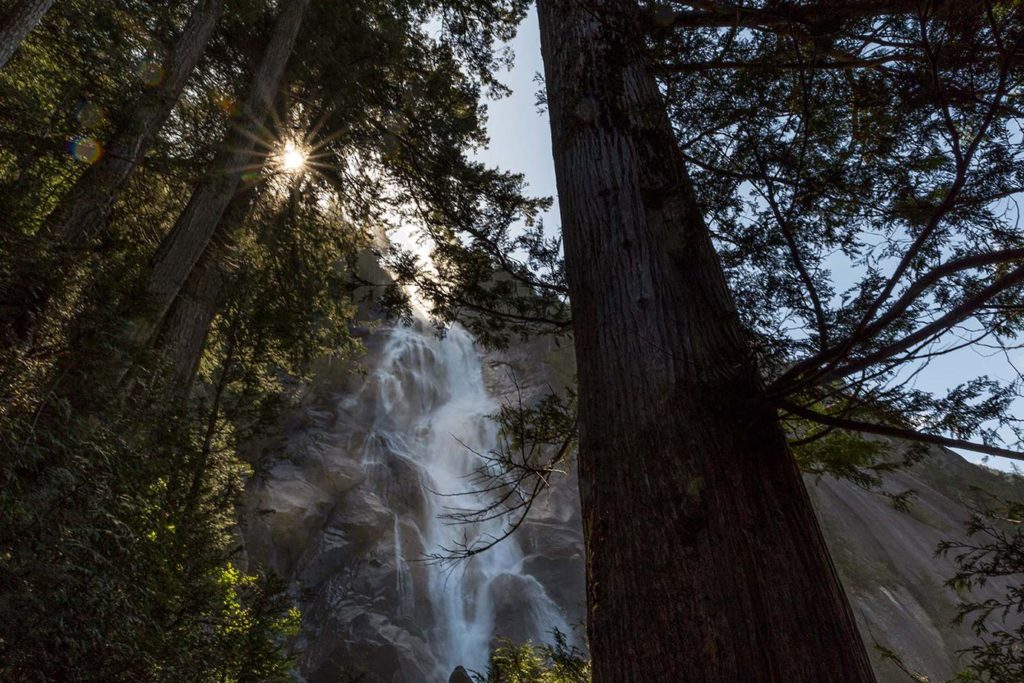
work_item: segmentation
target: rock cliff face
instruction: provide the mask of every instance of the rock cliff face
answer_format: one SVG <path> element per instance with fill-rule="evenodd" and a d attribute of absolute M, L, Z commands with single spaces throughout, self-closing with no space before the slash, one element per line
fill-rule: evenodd
<path fill-rule="evenodd" d="M 480 355 L 461 329 L 438 341 L 429 330 L 415 327 L 368 332 L 363 367 L 335 371 L 287 424 L 279 441 L 266 448 L 248 491 L 242 527 L 249 561 L 271 566 L 290 581 L 305 617 L 298 644 L 302 674 L 309 683 L 361 680 L 370 683 L 431 683 L 445 681 L 456 665 L 481 669 L 493 637 L 543 640 L 551 626 L 574 634 L 581 643 L 584 614 L 584 568 L 578 503 L 573 472 L 553 486 L 515 536 L 466 564 L 451 567 L 421 560 L 471 533 L 499 534 L 501 520 L 470 530 L 444 524 L 443 515 L 452 508 L 475 508 L 482 501 L 472 496 L 446 496 L 471 489 L 471 475 L 496 436 L 486 416 L 496 411 L 499 401 L 521 390 L 527 402 L 571 381 L 572 355 L 541 339 L 504 353 Z M 956 651 L 972 643 L 969 629 L 951 627 L 956 596 L 941 584 L 954 571 L 950 560 L 933 557 L 939 540 L 961 537 L 966 510 L 961 497 L 969 484 L 1006 491 L 1012 484 L 939 448 L 921 464 L 892 476 L 887 484 L 893 491 L 916 490 L 910 513 L 897 512 L 886 499 L 836 479 L 807 479 L 835 559 L 869 646 L 876 641 L 902 654 L 909 666 L 936 681 L 948 680 L 956 670 Z M 898 671 L 875 655 L 880 682 L 903 681 Z"/>
<path fill-rule="evenodd" d="M 1009 496 L 1022 496 L 1022 486 L 1002 476 L 971 464 L 949 450 L 934 448 L 923 461 L 913 467 L 887 476 L 886 487 L 893 492 L 912 490 L 916 493 L 907 512 L 896 511 L 887 500 L 847 482 L 830 478 L 806 479 L 835 562 L 855 610 L 863 637 L 869 648 L 876 642 L 900 654 L 907 666 L 935 683 L 950 680 L 958 670 L 957 652 L 977 642 L 967 625 L 955 627 L 951 622 L 956 613 L 957 595 L 942 584 L 954 574 L 955 566 L 951 558 L 935 556 L 935 549 L 941 540 L 965 539 L 963 524 L 967 517 L 967 500 L 972 486 Z M 879 681 L 896 683 L 907 680 L 892 663 L 883 661 L 876 650 L 872 654 Z M 995 581 L 977 595 L 997 597 L 1005 593 L 1006 582 Z M 891 444 L 894 451 L 902 447 L 897 443 Z"/>
<path fill-rule="evenodd" d="M 339 373 L 339 381 L 325 384 L 291 420 L 278 443 L 264 449 L 257 475 L 249 482 L 242 526 L 249 561 L 269 566 L 290 581 L 305 616 L 299 644 L 302 673 L 310 683 L 352 680 L 414 683 L 446 680 L 456 665 L 483 669 L 493 636 L 541 640 L 552 626 L 569 633 L 570 618 L 580 618 L 581 546 L 573 505 L 549 506 L 527 529 L 467 562 L 454 565 L 423 560 L 471 537 L 499 537 L 505 520 L 493 519 L 468 527 L 450 524 L 445 515 L 461 509 L 480 509 L 488 496 L 464 495 L 476 486 L 473 476 L 496 441 L 496 425 L 486 417 L 499 409 L 495 393 L 489 390 L 481 357 L 466 332 L 454 328 L 443 341 L 422 326 L 387 329 L 367 336 L 364 367 Z M 561 558 L 540 544 L 548 536 L 541 527 L 549 525 L 567 557 Z"/>

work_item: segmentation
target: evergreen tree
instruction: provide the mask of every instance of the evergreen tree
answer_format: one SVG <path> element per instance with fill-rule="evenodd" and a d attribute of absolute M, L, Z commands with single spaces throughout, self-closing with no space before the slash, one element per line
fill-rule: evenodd
<path fill-rule="evenodd" d="M 276 432 L 280 413 L 302 398 L 316 363 L 351 358 L 359 349 L 351 334 L 355 264 L 380 234 L 420 210 L 437 227 L 447 220 L 510 222 L 537 205 L 519 194 L 519 179 L 469 163 L 468 149 L 483 141 L 480 92 L 494 86 L 494 41 L 508 35 L 523 12 L 522 4 L 405 2 L 281 3 L 246 0 L 162 4 L 73 1 L 55 5 L 0 75 L 0 201 L 5 218 L 0 231 L 0 298 L 4 344 L 0 352 L 3 404 L 0 414 L 0 677 L 21 680 L 176 680 L 245 681 L 291 680 L 289 642 L 299 621 L 280 580 L 256 566 L 242 572 L 233 514 L 245 479 L 261 465 L 257 445 Z M 89 226 L 69 240 L 54 235 L 64 209 L 90 203 Z M 175 273 L 175 284 L 159 302 L 142 298 L 157 269 Z M 199 217 L 204 230 L 182 230 L 192 196 L 216 209 Z M 59 286 L 34 299 L 29 274 L 53 275 Z M 132 161 L 110 159 L 126 135 L 135 135 Z M 12 321 L 30 320 L 32 335 L 11 335 Z M 454 208 L 446 192 L 457 181 L 467 185 Z M 187 237 L 185 258 L 173 247 Z M 431 159 L 429 174 L 416 164 Z"/>
<path fill-rule="evenodd" d="M 89 239 L 102 225 L 120 191 L 142 161 L 158 132 L 170 114 L 212 35 L 223 9 L 222 0 L 212 0 L 197 5 L 178 38 L 168 60 L 168 73 L 164 73 L 163 60 L 156 58 L 145 61 L 141 66 L 143 84 L 149 91 L 139 96 L 136 105 L 126 112 L 117 130 L 103 148 L 100 158 L 79 177 L 46 219 L 38 237 L 44 244 L 35 245 L 49 258 L 39 258 L 36 271 L 21 276 L 28 290 L 15 295 L 20 299 L 20 317 L 9 332 L 14 343 L 32 343 L 28 338 L 40 320 L 49 317 L 45 306 L 54 295 L 69 294 L 75 285 L 76 275 L 83 267 L 80 256 Z"/>
<path fill-rule="evenodd" d="M 558 1 L 538 4 L 579 376 L 579 471 L 588 561 L 588 627 L 597 681 L 624 681 L 646 676 L 661 680 L 871 681 L 874 677 L 782 430 L 764 391 L 659 93 L 638 39 L 637 8 L 630 2 L 604 2 L 600 16 Z"/>
<path fill-rule="evenodd" d="M 959 570 L 946 584 L 961 596 L 957 622 L 969 620 L 973 630 L 982 642 L 960 653 L 966 666 L 956 679 L 957 683 L 1010 683 L 1024 677 L 1024 625 L 1020 625 L 1018 617 L 1024 610 L 1024 534 L 1020 527 L 1024 507 L 1019 502 L 990 499 L 981 506 L 976 506 L 966 526 L 969 540 L 961 542 L 945 542 L 939 546 L 939 553 L 952 556 Z M 994 580 L 1008 582 L 1004 597 L 978 601 L 969 597 L 973 589 L 987 585 Z"/>
<path fill-rule="evenodd" d="M 53 4 L 54 0 L 26 0 L 22 2 L 18 2 L 7 9 L 7 13 L 0 21 L 0 68 L 3 68 L 25 38 L 40 21 Z"/>
<path fill-rule="evenodd" d="M 502 641 L 492 650 L 486 674 L 475 673 L 474 678 L 478 683 L 591 683 L 590 665 L 584 657 L 585 653 L 567 644 L 566 635 L 555 629 L 552 633 L 554 643 L 550 645 L 538 645 L 531 642 L 519 645 L 506 640 Z"/>
<path fill-rule="evenodd" d="M 243 173 L 253 166 L 253 151 L 277 92 L 281 87 L 287 62 L 292 53 L 309 0 L 289 0 L 281 4 L 274 29 L 255 73 L 242 109 L 240 125 L 225 141 L 222 153 L 214 163 L 203 182 L 196 188 L 183 212 L 154 255 L 144 288 L 144 305 L 150 309 L 146 311 L 146 319 L 137 319 L 133 336 L 143 342 L 149 339 L 216 233 L 226 209 L 235 195 Z"/>
<path fill-rule="evenodd" d="M 210 41 L 224 7 L 224 0 L 209 0 L 197 4 L 166 60 L 158 58 L 148 60 L 141 65 L 143 83 L 149 89 L 130 110 L 120 128 L 105 145 L 105 154 L 76 181 L 75 186 L 63 196 L 59 205 L 48 217 L 40 236 L 74 244 L 79 243 L 97 228 L 117 197 L 119 191 L 145 156 L 155 137 L 166 121 Z"/>
<path fill-rule="evenodd" d="M 1005 352 L 1014 349 L 1020 325 L 1021 235 L 1005 200 L 1021 190 L 1019 110 L 1023 24 L 1017 2 L 682 2 L 648 6 L 635 2 L 561 2 L 539 2 L 568 288 L 563 287 L 558 246 L 535 230 L 522 237 L 464 232 L 461 242 L 478 264 L 465 278 L 440 282 L 420 271 L 442 317 L 469 301 L 505 331 L 565 330 L 564 295 L 570 294 L 579 375 L 580 485 L 588 543 L 589 627 L 596 679 L 777 680 L 872 680 L 870 670 L 797 474 L 791 449 L 812 469 L 871 478 L 870 451 L 856 435 L 868 432 L 1020 459 L 1012 402 L 1019 394 L 1020 378 L 977 377 L 936 396 L 909 383 L 931 360 L 984 344 Z M 859 462 L 852 468 L 829 455 L 839 445 L 855 450 Z"/>

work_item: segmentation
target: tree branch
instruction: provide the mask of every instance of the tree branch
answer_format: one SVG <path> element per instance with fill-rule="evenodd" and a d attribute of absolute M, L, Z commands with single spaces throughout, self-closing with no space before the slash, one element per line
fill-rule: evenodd
<path fill-rule="evenodd" d="M 807 63 L 793 62 L 723 61 L 714 61 L 679 63 L 664 63 L 658 66 L 660 71 L 670 73 L 695 72 L 716 69 L 743 69 L 757 71 L 798 70 L 842 70 L 866 68 L 871 69 L 877 69 L 896 62 L 909 62 L 914 60 L 902 55 L 888 55 L 883 57 L 871 58 L 855 58 Z"/>
<path fill-rule="evenodd" d="M 701 9 L 678 12 L 670 15 L 654 10 L 651 21 L 655 25 L 667 25 L 677 28 L 726 28 L 730 27 L 761 28 L 785 27 L 794 25 L 807 27 L 823 21 L 830 23 L 914 13 L 919 10 L 921 3 L 917 0 L 863 0 L 844 4 L 821 3 L 809 5 L 774 8 L 770 10 L 745 7 L 723 2 L 696 2 L 688 3 Z"/>
<path fill-rule="evenodd" d="M 798 405 L 789 401 L 777 401 L 777 406 L 794 415 L 820 424 L 846 430 L 880 435 L 937 445 L 949 448 L 959 448 L 989 455 L 1024 461 L 1024 453 L 1008 449 L 947 437 L 925 433 L 911 429 L 882 424 L 876 424 L 825 415 Z"/>
<path fill-rule="evenodd" d="M 824 380 L 834 377 L 844 376 L 858 371 L 907 349 L 928 339 L 940 335 L 973 314 L 989 301 L 1008 289 L 1024 282 L 1024 266 L 1019 266 L 1006 276 L 995 281 L 976 295 L 956 306 L 948 313 L 913 333 L 874 352 L 860 359 L 826 373 L 819 379 Z"/>

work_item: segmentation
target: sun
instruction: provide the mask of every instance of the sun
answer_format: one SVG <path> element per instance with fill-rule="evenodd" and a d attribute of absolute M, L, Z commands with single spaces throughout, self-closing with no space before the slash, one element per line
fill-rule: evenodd
<path fill-rule="evenodd" d="M 294 141 L 288 140 L 284 145 L 279 155 L 279 164 L 281 169 L 286 173 L 295 174 L 300 172 L 305 168 L 307 161 L 307 153 L 298 145 Z"/>

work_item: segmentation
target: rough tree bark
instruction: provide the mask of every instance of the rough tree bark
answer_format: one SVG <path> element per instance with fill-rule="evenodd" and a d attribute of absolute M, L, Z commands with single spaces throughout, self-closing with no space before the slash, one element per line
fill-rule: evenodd
<path fill-rule="evenodd" d="M 54 298 L 63 295 L 74 296 L 75 279 L 85 271 L 80 255 L 85 242 L 103 225 L 120 192 L 138 166 L 173 109 L 186 83 L 205 50 L 223 10 L 223 0 L 201 0 L 191 15 L 175 45 L 165 77 L 160 86 L 143 96 L 126 117 L 126 124 L 110 140 L 102 158 L 82 175 L 47 218 L 39 234 L 41 248 L 51 250 L 52 259 L 45 271 L 30 273 L 16 292 L 21 301 L 18 314 L 10 326 L 11 339 L 20 344 L 32 341 L 43 321 L 53 321 Z"/>
<path fill-rule="evenodd" d="M 109 142 L 101 160 L 85 172 L 48 218 L 41 233 L 43 237 L 58 240 L 69 245 L 76 245 L 88 237 L 103 223 L 119 192 L 141 161 L 174 107 L 187 81 L 206 48 L 223 9 L 223 0 L 200 0 L 175 45 L 163 83 L 142 97 L 131 113 L 126 116 L 126 124 Z"/>
<path fill-rule="evenodd" d="M 212 322 L 218 310 L 230 274 L 216 254 L 208 250 L 196 265 L 168 313 L 157 343 L 157 349 L 171 365 L 169 383 L 174 396 L 187 396 L 196 375 Z"/>
<path fill-rule="evenodd" d="M 195 189 L 184 211 L 155 254 L 144 288 L 147 311 L 144 319 L 137 320 L 133 335 L 137 342 L 150 341 L 154 332 L 215 233 L 227 207 L 236 193 L 243 173 L 252 164 L 255 141 L 261 134 L 272 101 L 279 88 L 305 12 L 310 0 L 286 0 L 281 7 L 272 35 L 253 79 L 241 121 L 225 140 L 222 152 L 205 178 Z"/>
<path fill-rule="evenodd" d="M 874 681 L 873 672 L 776 414 L 762 399 L 763 390 L 655 82 L 643 57 L 636 0 L 537 0 L 578 365 L 580 424 L 579 469 L 587 554 L 589 634 L 596 683 L 647 681 L 805 683 Z"/>
<path fill-rule="evenodd" d="M 186 397 L 195 379 L 213 321 L 219 310 L 233 278 L 233 268 L 228 265 L 226 253 L 230 251 L 231 233 L 242 228 L 250 213 L 255 193 L 251 187 L 233 198 L 222 219 L 221 238 L 215 236 L 190 274 L 166 316 L 158 336 L 156 348 L 170 365 L 169 387 L 174 398 Z"/>
<path fill-rule="evenodd" d="M 16 51 L 24 39 L 40 21 L 53 4 L 54 0 L 15 0 L 14 6 L 8 14 L 0 22 L 0 68 L 3 68 Z"/>

